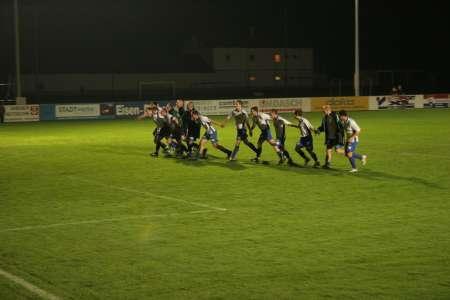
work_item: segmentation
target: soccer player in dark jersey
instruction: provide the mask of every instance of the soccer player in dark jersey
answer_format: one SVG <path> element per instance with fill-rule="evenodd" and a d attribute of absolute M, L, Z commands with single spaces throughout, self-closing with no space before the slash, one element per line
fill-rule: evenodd
<path fill-rule="evenodd" d="M 324 169 L 329 169 L 331 161 L 333 149 L 334 148 L 336 152 L 343 154 L 344 138 L 344 131 L 340 122 L 338 114 L 332 110 L 330 105 L 323 105 L 323 111 L 324 115 L 322 121 L 321 126 L 318 127 L 316 133 L 324 132 L 325 134 L 326 156 L 325 163 L 323 166 Z"/>
<path fill-rule="evenodd" d="M 306 156 L 302 149 L 305 148 L 311 157 L 314 161 L 314 167 L 316 168 L 320 166 L 317 156 L 313 149 L 313 138 L 312 134 L 315 130 L 311 123 L 307 119 L 303 117 L 303 113 L 301 109 L 294 110 L 294 117 L 298 120 L 298 125 L 290 125 L 291 127 L 295 127 L 299 129 L 300 133 L 300 138 L 294 150 L 303 158 L 305 162 L 305 167 L 309 163 L 311 159 Z"/>
<path fill-rule="evenodd" d="M 213 125 L 217 125 L 221 126 L 221 124 L 214 121 L 205 116 L 200 115 L 198 111 L 193 111 L 192 117 L 194 121 L 199 121 L 205 129 L 205 133 L 200 142 L 200 150 L 199 152 L 200 158 L 205 159 L 207 150 L 206 148 L 206 144 L 209 140 L 213 146 L 213 147 L 227 154 L 228 160 L 233 152 L 220 145 L 219 143 L 217 130 L 215 129 Z"/>
<path fill-rule="evenodd" d="M 199 150 L 199 145 L 195 141 L 200 138 L 201 124 L 199 120 L 193 120 L 194 105 L 192 101 L 187 102 L 187 108 L 183 117 L 183 126 L 185 127 L 186 141 L 188 149 L 188 156 L 192 158 L 192 153 Z"/>
<path fill-rule="evenodd" d="M 171 145 L 175 151 L 175 154 L 180 157 L 181 156 L 188 151 L 187 147 L 183 143 L 185 136 L 182 126 L 182 113 L 184 113 L 184 104 L 178 100 L 177 101 L 175 109 L 171 103 L 167 104 L 166 108 L 169 112 L 170 124 L 170 137 Z M 181 103 L 181 107 L 179 106 Z"/>
<path fill-rule="evenodd" d="M 259 107 L 255 106 L 251 108 L 251 114 L 253 122 L 250 132 L 252 132 L 255 127 L 258 126 L 261 132 L 257 144 L 257 150 L 256 157 L 251 161 L 258 162 L 262 152 L 262 144 L 266 141 L 271 145 L 279 157 L 282 162 L 285 159 L 282 151 L 278 148 L 276 141 L 272 137 L 269 124 L 271 117 L 263 112 L 259 112 L 258 108 Z"/>
<path fill-rule="evenodd" d="M 274 109 L 272 109 L 270 114 L 271 114 L 273 124 L 275 129 L 276 135 L 276 143 L 280 150 L 288 161 L 289 166 L 294 164 L 290 156 L 289 152 L 285 149 L 286 133 L 286 126 L 288 126 L 292 125 L 292 123 L 283 118 L 278 114 L 278 110 Z M 279 163 L 280 164 L 284 163 L 284 158 L 280 158 Z"/>
<path fill-rule="evenodd" d="M 251 128 L 248 113 L 242 108 L 243 102 L 240 100 L 236 100 L 234 103 L 235 109 L 230 112 L 222 126 L 224 126 L 230 118 L 234 118 L 237 132 L 236 137 L 235 146 L 232 154 L 229 160 L 235 160 L 238 152 L 241 141 L 257 154 L 258 152 L 257 148 L 248 140 L 247 127 L 251 133 Z"/>

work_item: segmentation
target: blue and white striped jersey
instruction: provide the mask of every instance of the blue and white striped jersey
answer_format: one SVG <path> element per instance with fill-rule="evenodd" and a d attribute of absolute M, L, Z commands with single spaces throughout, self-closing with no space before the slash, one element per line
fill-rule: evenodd
<path fill-rule="evenodd" d="M 355 132 L 359 132 L 361 130 L 359 126 L 353 119 L 349 118 L 348 119 L 347 121 L 342 123 L 346 134 L 346 138 L 349 139 Z M 348 142 L 358 142 L 359 140 L 358 136 L 357 136 L 353 138 Z"/>

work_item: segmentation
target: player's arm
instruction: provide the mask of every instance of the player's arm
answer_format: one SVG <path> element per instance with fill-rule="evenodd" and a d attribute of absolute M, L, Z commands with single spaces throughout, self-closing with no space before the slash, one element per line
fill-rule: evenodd
<path fill-rule="evenodd" d="M 211 119 L 210 118 L 211 124 L 216 125 L 222 127 L 223 127 L 223 124 L 219 122 L 215 121 Z"/>
<path fill-rule="evenodd" d="M 322 118 L 322 122 L 320 126 L 316 128 L 314 132 L 317 134 L 321 134 L 319 133 L 324 132 L 325 128 L 324 122 L 326 121 L 323 119 Z"/>
<path fill-rule="evenodd" d="M 283 125 L 289 126 L 293 125 L 291 122 L 281 117 L 278 118 L 285 124 Z"/>
<path fill-rule="evenodd" d="M 256 126 L 256 122 L 257 122 L 255 117 L 252 117 L 252 123 L 250 129 L 252 132 Z"/>
<path fill-rule="evenodd" d="M 149 111 L 148 109 L 147 111 L 146 111 L 142 114 L 137 117 L 136 119 L 138 120 L 142 120 L 146 118 L 151 116 L 150 112 Z"/>
<path fill-rule="evenodd" d="M 349 137 L 347 141 L 348 142 L 352 141 L 355 137 L 359 136 L 360 132 L 360 130 L 358 131 L 354 131 L 354 134 L 353 132 L 352 136 Z"/>
<path fill-rule="evenodd" d="M 323 123 L 318 127 L 316 128 L 316 132 L 324 132 L 324 127 Z"/>
<path fill-rule="evenodd" d="M 359 136 L 359 135 L 361 131 L 360 127 L 354 122 L 353 121 L 350 125 L 351 129 L 352 129 L 353 133 L 349 138 L 348 136 L 348 142 L 352 141 L 355 137 Z"/>
<path fill-rule="evenodd" d="M 245 125 L 248 129 L 249 130 L 249 134 L 252 138 L 253 135 L 253 133 L 254 125 L 252 128 L 252 124 L 251 126 L 249 118 L 248 116 L 245 120 Z"/>
<path fill-rule="evenodd" d="M 224 123 L 223 121 L 220 125 L 222 128 L 226 126 L 227 122 L 232 118 L 232 113 L 231 113 L 229 114 L 228 114 L 224 121 Z"/>

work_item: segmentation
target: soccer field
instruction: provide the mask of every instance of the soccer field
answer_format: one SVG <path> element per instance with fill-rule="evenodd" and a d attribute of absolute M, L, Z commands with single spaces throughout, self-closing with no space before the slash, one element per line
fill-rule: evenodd
<path fill-rule="evenodd" d="M 437 110 L 407 110 L 372 112 L 357 112 L 350 114 L 362 128 L 358 152 L 368 155 L 368 163 L 355 174 L 350 174 L 348 160 L 338 154 L 333 157 L 333 170 L 278 166 L 276 153 L 265 143 L 262 158 L 271 162 L 267 165 L 250 163 L 251 151 L 242 144 L 237 163 L 225 161 L 224 154 L 209 146 L 209 160 L 193 161 L 148 156 L 154 148 L 152 138 L 153 122 L 132 120 L 47 122 L 0 125 L 0 299 L 37 299 L 36 290 L 26 288 L 1 273 L 12 274 L 51 295 L 64 299 L 304 299 L 330 298 L 351 299 L 381 298 L 390 299 L 450 299 L 450 285 L 450 110 Z M 232 122 L 218 132 L 221 143 L 231 149 L 234 143 L 235 130 Z M 288 149 L 296 162 L 303 162 L 293 149 L 298 139 L 298 129 L 288 128 Z M 321 163 L 324 159 L 323 135 L 315 138 L 315 147 Z M 322 115 L 310 113 L 305 115 L 317 126 Z"/>

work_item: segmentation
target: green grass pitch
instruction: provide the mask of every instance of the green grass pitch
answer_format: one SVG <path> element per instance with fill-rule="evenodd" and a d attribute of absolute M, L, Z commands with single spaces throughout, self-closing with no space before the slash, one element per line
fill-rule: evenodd
<path fill-rule="evenodd" d="M 223 154 L 209 147 L 210 160 L 196 162 L 149 156 L 154 147 L 151 139 L 152 121 L 74 121 L 0 125 L 0 269 L 20 277 L 46 291 L 65 299 L 305 299 L 329 298 L 350 299 L 450 299 L 450 109 L 351 113 L 362 129 L 358 152 L 368 154 L 368 164 L 356 174 L 348 174 L 349 163 L 343 156 L 333 156 L 333 171 L 277 166 L 277 156 L 268 145 L 264 145 L 263 158 L 270 161 L 270 165 L 250 164 L 251 151 L 242 144 L 238 162 L 226 162 Z M 0 275 L 0 299 L 33 299 L 38 296 Z M 223 145 L 232 148 L 235 132 L 231 122 L 218 133 Z M 299 136 L 295 128 L 288 129 L 288 148 L 296 161 L 302 161 L 292 148 Z M 314 138 L 316 149 L 322 163 L 324 158 L 323 136 Z M 318 125 L 320 114 L 306 114 L 313 124 Z"/>

